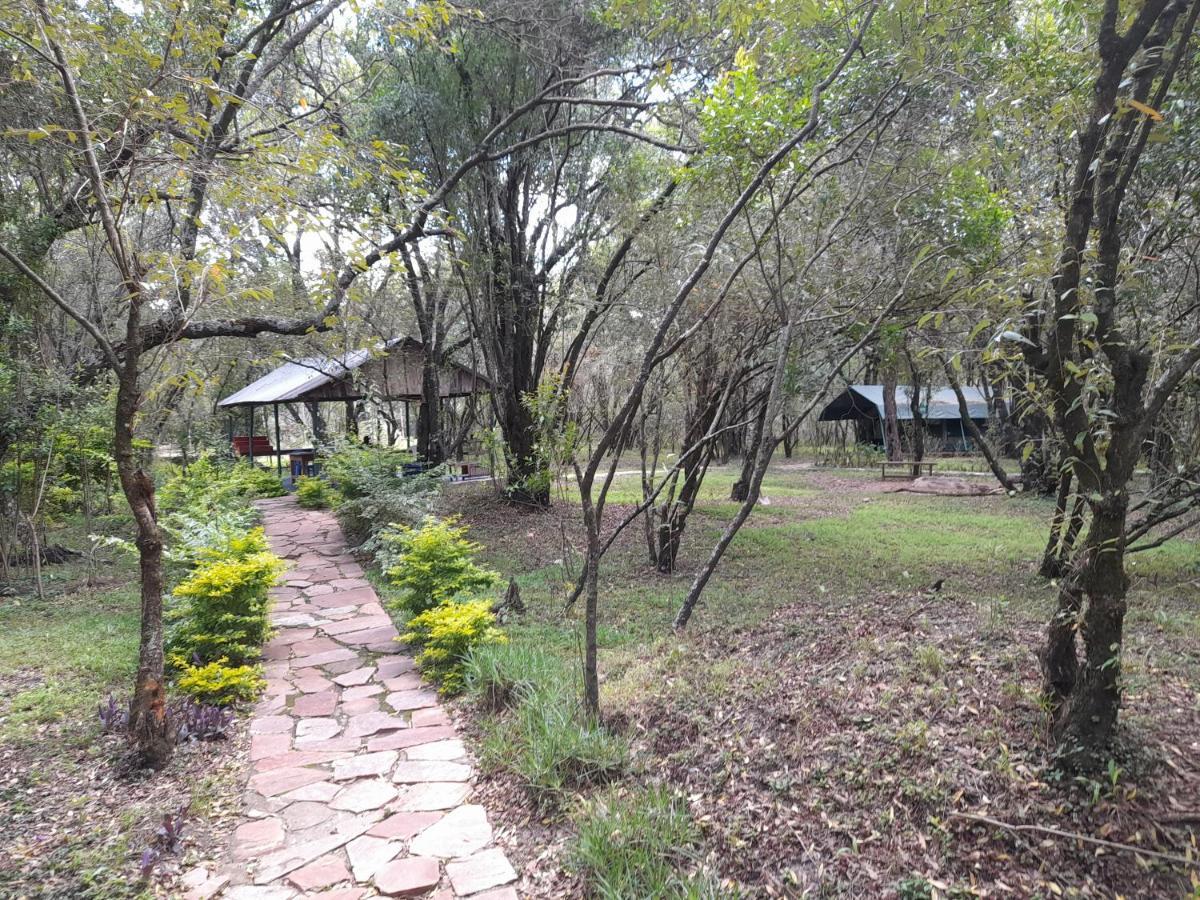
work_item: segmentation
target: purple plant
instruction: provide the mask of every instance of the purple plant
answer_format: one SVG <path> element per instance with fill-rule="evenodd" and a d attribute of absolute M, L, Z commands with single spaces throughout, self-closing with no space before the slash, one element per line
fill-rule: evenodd
<path fill-rule="evenodd" d="M 178 741 L 208 741 L 225 739 L 234 717 L 232 712 L 218 707 L 199 703 L 189 698 L 172 703 L 168 710 L 169 719 L 173 723 Z"/>
<path fill-rule="evenodd" d="M 98 704 L 98 718 L 104 733 L 123 733 L 127 731 L 129 720 L 129 712 L 126 706 L 118 703 L 113 695 L 109 693 L 106 703 Z"/>
<path fill-rule="evenodd" d="M 157 846 L 160 851 L 167 852 L 174 852 L 177 848 L 184 831 L 190 804 L 185 803 L 174 814 L 170 813 L 164 814 L 162 823 L 155 833 Z"/>
<path fill-rule="evenodd" d="M 159 851 L 153 848 L 146 848 L 141 855 L 139 866 L 141 878 L 145 880 L 149 879 L 161 855 Z"/>

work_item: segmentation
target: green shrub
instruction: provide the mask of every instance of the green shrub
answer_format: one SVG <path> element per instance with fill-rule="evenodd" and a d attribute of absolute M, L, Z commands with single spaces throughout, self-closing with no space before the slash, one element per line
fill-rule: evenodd
<path fill-rule="evenodd" d="M 208 511 L 222 509 L 247 508 L 251 499 L 280 496 L 285 493 L 281 479 L 274 472 L 246 462 L 228 464 L 216 462 L 211 456 L 203 456 L 185 470 L 177 469 L 157 490 L 158 507 L 165 512 L 188 511 L 195 515 Z"/>
<path fill-rule="evenodd" d="M 413 462 L 414 458 L 410 452 L 394 448 L 378 446 L 365 446 L 359 443 L 346 441 L 336 444 L 334 449 L 323 456 L 322 464 L 323 472 L 345 498 L 354 499 L 371 496 L 398 479 L 404 464 Z"/>
<path fill-rule="evenodd" d="M 334 491 L 324 479 L 306 476 L 300 476 L 297 480 L 297 488 L 296 493 L 298 505 L 306 509 L 324 509 L 334 505 L 335 499 Z"/>
<path fill-rule="evenodd" d="M 373 553 L 378 547 L 377 535 L 386 527 L 393 523 L 417 525 L 428 515 L 440 486 L 440 473 L 434 472 L 415 476 L 401 477 L 402 467 L 414 458 L 408 452 L 386 447 L 367 447 L 354 443 L 342 443 L 323 459 L 323 471 L 337 491 L 338 499 L 335 512 L 349 544 Z"/>
<path fill-rule="evenodd" d="M 176 689 L 201 703 L 219 706 L 226 706 L 254 701 L 266 686 L 259 666 L 253 665 L 230 666 L 226 658 L 200 666 L 185 665 L 176 679 Z"/>
<path fill-rule="evenodd" d="M 684 804 L 665 790 L 658 789 L 621 796 L 612 795 L 589 802 L 575 818 L 578 835 L 571 853 L 571 862 L 581 873 L 589 895 L 614 900 L 636 897 L 673 898 L 695 898 L 719 896 L 716 886 L 703 877 L 690 876 L 684 869 L 694 860 L 699 835 Z"/>
<path fill-rule="evenodd" d="M 181 670 L 197 661 L 202 664 L 225 659 L 233 665 L 243 665 L 257 658 L 269 631 L 268 608 L 268 591 L 282 569 L 282 562 L 270 552 L 252 552 L 240 557 L 220 557 L 204 560 L 172 593 L 178 604 L 170 610 L 173 626 L 167 645 L 167 660 L 174 669 Z"/>
<path fill-rule="evenodd" d="M 495 625 L 496 620 L 488 600 L 467 599 L 443 603 L 412 618 L 408 623 L 407 630 L 399 639 L 420 649 L 416 661 L 423 673 L 437 684 L 441 692 L 451 694 L 459 692 L 463 685 L 463 668 L 465 657 L 475 647 L 503 642 L 507 638 Z"/>
<path fill-rule="evenodd" d="M 471 594 L 495 585 L 501 580 L 498 573 L 478 567 L 471 558 L 481 547 L 466 538 L 467 526 L 455 526 L 456 519 L 441 519 L 428 515 L 419 529 L 400 524 L 390 526 L 380 534 L 380 562 L 390 582 L 402 590 L 399 605 L 414 613 L 424 612 L 460 594 Z"/>

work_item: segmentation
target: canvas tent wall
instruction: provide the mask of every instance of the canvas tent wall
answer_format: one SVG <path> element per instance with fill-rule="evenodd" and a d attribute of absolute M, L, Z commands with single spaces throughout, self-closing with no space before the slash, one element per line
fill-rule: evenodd
<path fill-rule="evenodd" d="M 818 421 L 852 421 L 860 424 L 860 433 L 876 444 L 885 445 L 884 413 L 884 387 L 877 384 L 856 384 L 848 386 L 824 407 Z M 924 418 L 927 432 L 937 448 L 947 452 L 972 450 L 972 442 L 962 421 L 956 396 L 951 388 L 927 389 L 921 391 L 919 410 Z M 988 401 L 977 388 L 962 387 L 970 418 L 985 431 L 988 423 Z M 911 423 L 914 418 L 909 399 L 912 389 L 905 386 L 897 386 L 895 395 L 898 421 Z"/>

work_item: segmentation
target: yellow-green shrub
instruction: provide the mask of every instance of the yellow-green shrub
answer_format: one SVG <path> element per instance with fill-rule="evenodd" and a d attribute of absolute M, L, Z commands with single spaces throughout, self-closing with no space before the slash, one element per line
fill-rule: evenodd
<path fill-rule="evenodd" d="M 467 526 L 456 526 L 456 518 L 444 519 L 428 516 L 419 528 L 391 524 L 380 536 L 380 560 L 391 583 L 402 590 L 400 605 L 414 613 L 421 613 L 464 593 L 470 594 L 499 583 L 499 573 L 477 567 L 472 557 L 481 547 L 466 538 Z"/>
<path fill-rule="evenodd" d="M 269 632 L 269 608 L 268 591 L 282 569 L 282 562 L 270 552 L 258 551 L 239 557 L 221 557 L 204 560 L 173 592 L 179 605 L 172 610 L 173 628 L 167 644 L 167 661 L 178 671 L 196 663 L 204 664 L 224 659 L 236 667 L 255 660 Z"/>
<path fill-rule="evenodd" d="M 307 476 L 300 476 L 296 482 L 296 493 L 298 505 L 306 509 L 324 509 L 333 505 L 334 497 L 334 492 L 328 483 L 324 479 Z"/>
<path fill-rule="evenodd" d="M 230 666 L 225 658 L 200 666 L 185 665 L 176 681 L 176 689 L 202 703 L 221 706 L 254 701 L 266 686 L 259 666 L 253 665 Z"/>
<path fill-rule="evenodd" d="M 422 650 L 415 659 L 424 674 L 437 683 L 441 692 L 449 694 L 456 693 L 462 689 L 464 660 L 471 649 L 481 645 L 504 642 L 508 639 L 495 625 L 496 620 L 488 601 L 483 599 L 450 600 L 415 616 L 408 623 L 408 630 L 398 639 Z"/>

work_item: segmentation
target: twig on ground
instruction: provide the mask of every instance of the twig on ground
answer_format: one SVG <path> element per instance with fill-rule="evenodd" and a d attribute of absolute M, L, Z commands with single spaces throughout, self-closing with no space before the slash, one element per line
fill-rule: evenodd
<path fill-rule="evenodd" d="M 1046 826 L 1026 824 L 1013 824 L 978 814 L 950 812 L 951 817 L 988 825 L 1012 832 L 1035 832 L 1072 840 L 1076 840 L 1108 848 L 1161 859 L 1177 864 L 1193 867 L 1197 865 L 1197 860 L 1157 851 L 1062 830 Z"/>

